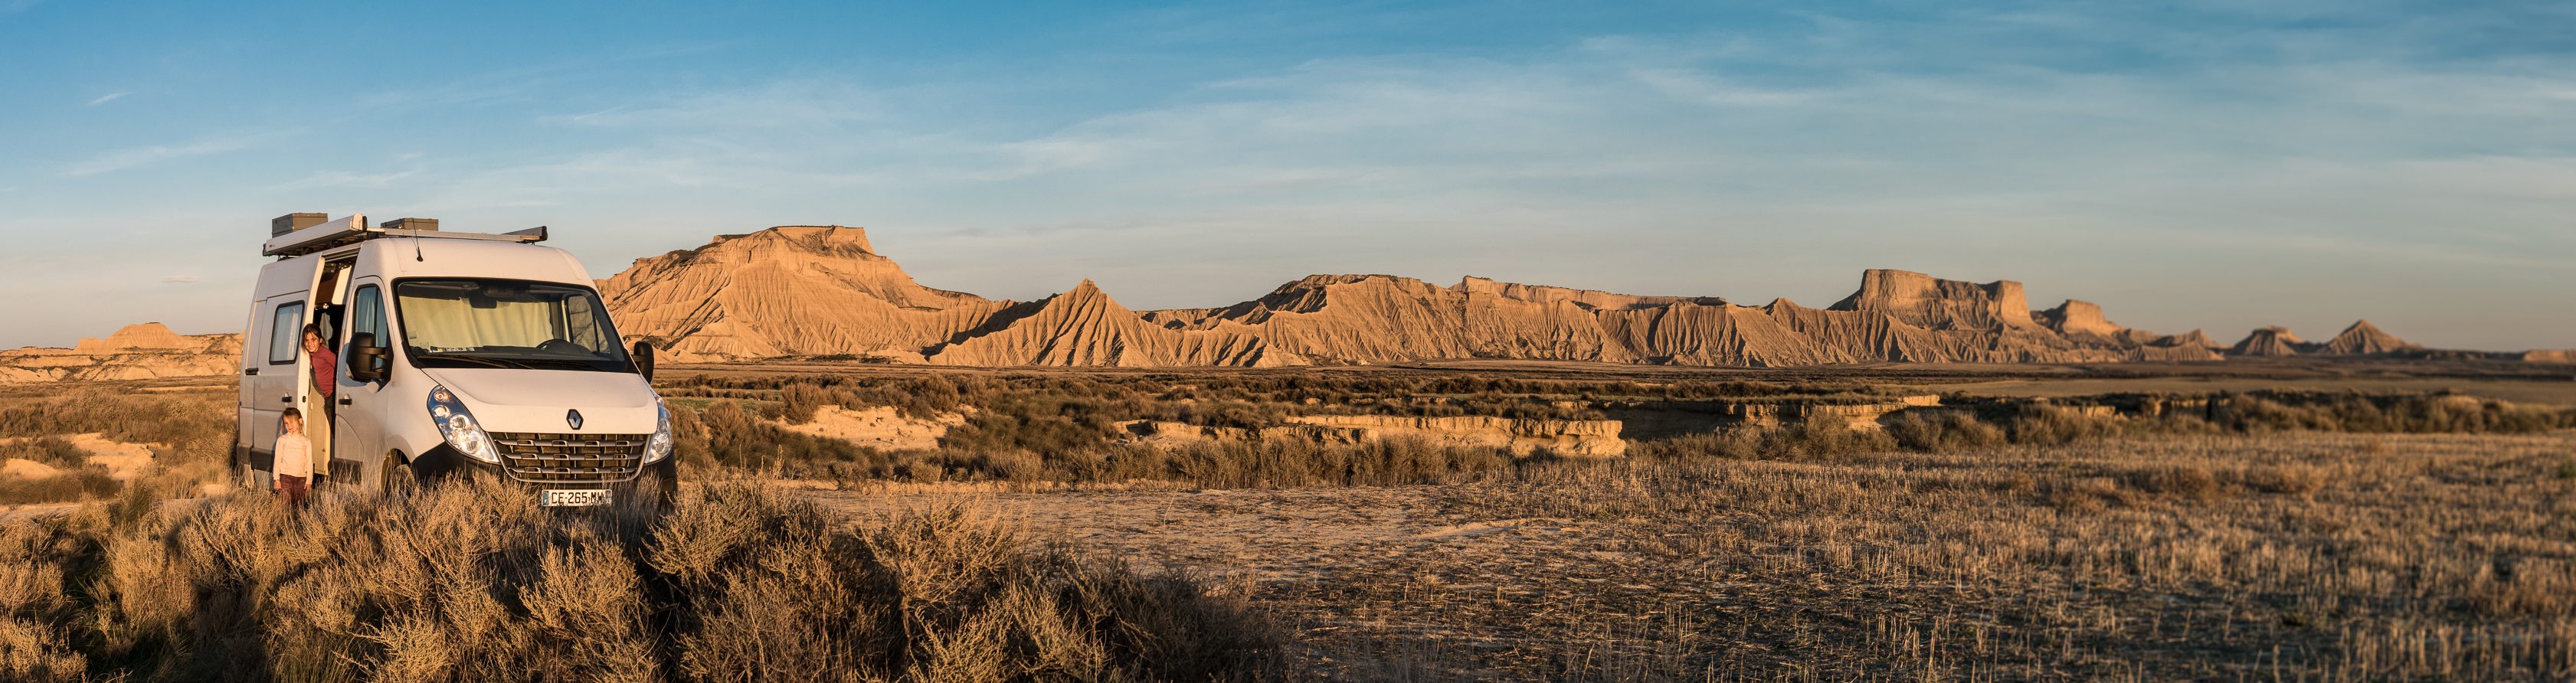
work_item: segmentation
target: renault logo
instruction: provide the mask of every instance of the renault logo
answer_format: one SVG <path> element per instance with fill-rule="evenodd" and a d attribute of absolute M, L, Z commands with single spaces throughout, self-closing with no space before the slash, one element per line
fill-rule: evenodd
<path fill-rule="evenodd" d="M 576 409 L 567 411 L 566 418 L 567 422 L 571 429 L 577 430 L 581 428 L 584 420 L 580 412 Z"/>

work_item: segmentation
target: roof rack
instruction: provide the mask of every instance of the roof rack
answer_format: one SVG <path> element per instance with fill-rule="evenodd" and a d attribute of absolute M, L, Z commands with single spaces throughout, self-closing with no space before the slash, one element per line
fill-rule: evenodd
<path fill-rule="evenodd" d="M 392 226 L 417 224 L 436 225 L 435 221 L 419 219 L 400 219 L 373 227 L 367 226 L 364 214 L 356 214 L 278 235 L 266 241 L 261 252 L 263 256 L 295 257 L 378 238 L 393 237 L 434 238 L 525 243 L 543 242 L 548 238 L 548 228 L 544 226 L 498 234 L 449 232 L 436 230 L 401 229 Z"/>

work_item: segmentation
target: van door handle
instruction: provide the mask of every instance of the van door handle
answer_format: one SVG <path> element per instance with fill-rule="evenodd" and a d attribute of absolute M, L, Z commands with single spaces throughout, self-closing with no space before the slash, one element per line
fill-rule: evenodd
<path fill-rule="evenodd" d="M 283 403 L 291 403 L 294 397 L 290 396 L 281 396 L 280 400 Z"/>
<path fill-rule="evenodd" d="M 243 374 L 246 376 L 254 376 L 259 374 L 259 370 L 256 368 L 245 369 Z"/>
<path fill-rule="evenodd" d="M 352 399 L 348 398 L 341 398 L 337 399 L 338 405 L 352 405 Z"/>

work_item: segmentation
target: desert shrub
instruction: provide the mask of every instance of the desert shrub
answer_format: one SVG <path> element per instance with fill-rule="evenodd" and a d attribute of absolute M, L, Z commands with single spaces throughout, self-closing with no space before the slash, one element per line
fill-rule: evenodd
<path fill-rule="evenodd" d="M 1961 448 L 1978 448 L 1996 445 L 2006 441 L 2007 435 L 2004 429 L 1987 424 L 1970 413 L 1951 413 L 1929 418 L 1914 414 L 1903 414 L 1885 428 L 1889 437 L 1902 447 L 1919 451 L 1939 452 Z"/>
<path fill-rule="evenodd" d="M 2049 445 L 2060 444 L 2115 435 L 2122 431 L 2125 420 L 2115 416 L 2094 416 L 2057 406 L 2026 404 L 2009 421 L 2006 431 L 2010 442 L 2020 444 Z"/>
<path fill-rule="evenodd" d="M 634 509 L 548 510 L 514 487 L 458 484 L 407 495 L 326 495 L 301 515 L 285 511 L 264 495 L 219 497 L 192 511 L 120 515 L 96 506 L 63 521 L 0 525 L 0 677 L 7 680 L 678 681 L 813 680 L 1234 680 L 1270 677 L 1278 670 L 1278 637 L 1232 592 L 1214 591 L 1185 575 L 1147 575 L 1078 559 L 1066 549 L 1036 550 L 1015 528 L 949 505 L 848 526 L 821 508 L 746 485 L 696 486 L 676 510 L 659 520 Z"/>
<path fill-rule="evenodd" d="M 953 429 L 941 441 L 942 447 L 971 452 L 1014 450 L 1041 453 L 1053 453 L 1105 445 L 1115 434 L 1104 420 L 1082 420 L 1063 414 L 1045 414 L 1032 411 L 987 411 L 976 416 L 966 424 Z"/>
<path fill-rule="evenodd" d="M 674 454 L 686 478 L 696 478 L 687 475 L 705 472 L 719 465 L 713 456 L 712 443 L 713 437 L 700 411 L 675 404 L 671 405 L 674 442 Z"/>
<path fill-rule="evenodd" d="M 1900 442 L 1888 434 L 1877 431 L 1855 430 L 1834 421 L 1776 428 L 1748 427 L 1713 433 L 1695 434 L 1634 444 L 1629 449 L 1629 456 L 1668 460 L 1713 459 L 1744 460 L 1796 460 L 1840 458 L 1895 449 Z"/>
<path fill-rule="evenodd" d="M 813 384 L 803 383 L 795 383 L 788 386 L 784 391 L 781 419 L 793 424 L 803 424 L 812 421 L 816 411 L 823 406 L 835 402 L 838 397 L 833 392 Z"/>
<path fill-rule="evenodd" d="M 683 467 L 689 467 L 702 474 L 713 472 L 703 468 L 724 467 L 757 470 L 771 470 L 810 462 L 861 462 L 874 460 L 876 449 L 859 446 L 843 440 L 792 432 L 766 422 L 732 402 L 718 402 L 701 411 L 674 405 L 674 447 Z"/>
<path fill-rule="evenodd" d="M 2264 465 L 2241 469 L 2229 473 L 2234 483 L 2268 493 L 2301 494 L 2313 493 L 2323 488 L 2326 482 L 2325 472 L 2314 466 L 2304 465 Z"/>
<path fill-rule="evenodd" d="M 902 402 L 893 404 L 899 406 L 905 415 L 918 418 L 924 418 L 955 410 L 961 403 L 962 395 L 956 383 L 944 376 L 935 375 L 905 382 L 894 387 L 892 393 L 902 398 Z"/>
<path fill-rule="evenodd" d="M 2142 491 L 2192 499 L 2206 499 L 2216 497 L 2224 493 L 2224 486 L 2219 477 L 2205 468 L 2192 466 L 2166 466 L 2138 472 L 2132 476 L 2134 486 Z"/>
<path fill-rule="evenodd" d="M 2116 480 L 2104 477 L 2095 477 L 2072 481 L 2047 493 L 2045 500 L 2051 506 L 2066 514 L 2085 515 L 2099 513 L 2116 506 L 2129 506 L 2137 503 L 2136 492 L 2126 489 Z"/>
<path fill-rule="evenodd" d="M 0 444 L 0 459 L 24 459 L 57 468 L 79 468 L 87 463 L 88 454 L 75 446 L 69 441 L 59 436 L 47 435 Z"/>
<path fill-rule="evenodd" d="M 81 501 L 115 496 L 121 489 L 121 483 L 113 478 L 106 468 L 88 463 L 89 454 L 57 435 L 19 439 L 0 445 L 0 459 L 23 459 L 54 468 L 57 472 L 48 476 L 22 477 L 0 477 L 0 504 L 20 504 Z"/>
<path fill-rule="evenodd" d="M 0 406 L 0 437 L 18 437 L 97 433 L 112 441 L 162 443 L 178 446 L 213 435 L 230 436 L 234 420 L 232 406 L 236 398 L 232 392 L 202 392 L 165 394 L 129 393 L 107 387 L 83 387 L 51 396 L 16 400 Z"/>
<path fill-rule="evenodd" d="M 1321 444 L 1298 440 L 1194 443 L 1173 447 L 1116 445 L 1038 454 L 1025 451 L 921 451 L 892 453 L 890 463 L 863 471 L 839 471 L 819 477 L 848 482 L 873 478 L 912 481 L 1045 481 L 1071 483 L 1123 482 L 1141 480 L 1185 482 L 1211 488 L 1398 485 L 1444 483 L 1466 475 L 1510 469 L 1527 460 L 1501 448 L 1440 444 L 1416 438 L 1394 438 L 1354 444 Z"/>
<path fill-rule="evenodd" d="M 1195 482 L 1220 488 L 1313 486 L 1317 485 L 1372 486 L 1443 483 L 1455 475 L 1510 469 L 1517 461 L 1509 451 L 1500 448 L 1446 445 L 1417 438 L 1389 438 L 1354 444 L 1320 444 L 1298 441 L 1191 444 L 1165 453 L 1142 447 L 1122 452 L 1134 460 L 1112 457 L 1112 474 Z M 1136 466 L 1154 462 L 1154 467 Z"/>
<path fill-rule="evenodd" d="M 93 500 L 116 496 L 122 489 L 122 485 L 104 468 L 91 466 L 61 472 L 49 477 L 20 478 L 16 477 L 0 478 L 0 504 L 23 504 Z"/>
<path fill-rule="evenodd" d="M 1665 439 L 1639 442 L 1631 445 L 1628 451 L 1629 457 L 1665 460 L 1682 460 L 1700 458 L 1739 460 L 1761 459 L 1761 441 L 1755 431 L 1738 429 L 1714 433 L 1689 434 Z"/>
<path fill-rule="evenodd" d="M 1136 376 L 931 374 L 908 377 L 695 377 L 669 382 L 668 393 L 706 400 L 702 410 L 682 410 L 676 425 L 683 467 L 752 469 L 795 477 L 828 480 L 1108 482 L 1150 478 L 1231 487 L 1245 482 L 1428 481 L 1418 474 L 1377 475 L 1359 464 L 1371 458 L 1352 445 L 1278 444 L 1162 450 L 1130 445 L 1135 420 L 1251 430 L 1290 424 L 1300 415 L 1369 414 L 1429 417 L 1484 415 L 1533 420 L 1598 419 L 1602 414 L 1574 398 L 1665 401 L 1632 409 L 1709 412 L 1744 403 L 1821 405 L 1884 402 L 1895 396 L 1922 393 L 1920 388 L 1847 382 L 1676 382 L 1657 384 L 1452 376 L 1323 376 L 1295 373 Z M 2141 434 L 2294 429 L 2352 431 L 2513 431 L 2576 426 L 2576 412 L 2532 409 L 2467 396 L 2274 391 L 2214 395 L 2119 394 L 2040 400 L 1952 395 L 1943 410 L 1900 412 L 1884 431 L 1801 425 L 1772 429 L 1740 429 L 1631 444 L 1632 455 L 1671 459 L 1769 460 L 1832 459 L 1895 449 L 1938 452 L 2012 444 L 2053 445 Z M 828 404 L 860 409 L 887 406 L 911 418 L 964 417 L 932 450 L 895 452 L 795 433 L 774 423 L 803 421 Z M 1361 469 L 1326 475 L 1333 466 Z"/>
<path fill-rule="evenodd" d="M 2238 431 L 2316 430 L 2373 433 L 2523 433 L 2576 427 L 2576 410 L 2518 406 L 2506 401 L 2447 392 L 2383 394 L 2350 392 L 2284 391 L 2221 394 L 2210 399 L 2206 419 L 2222 428 Z"/>

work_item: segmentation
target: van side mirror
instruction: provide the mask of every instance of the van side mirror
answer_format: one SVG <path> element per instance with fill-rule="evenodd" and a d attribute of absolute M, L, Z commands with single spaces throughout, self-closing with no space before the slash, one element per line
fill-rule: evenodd
<path fill-rule="evenodd" d="M 384 381 L 389 368 L 388 349 L 376 344 L 373 333 L 359 333 L 352 336 L 348 361 L 350 378 L 370 382 Z"/>
<path fill-rule="evenodd" d="M 638 373 L 642 375 L 648 382 L 652 381 L 655 370 L 655 349 L 650 341 L 639 341 L 634 344 L 632 354 L 632 361 Z"/>

